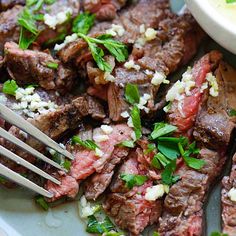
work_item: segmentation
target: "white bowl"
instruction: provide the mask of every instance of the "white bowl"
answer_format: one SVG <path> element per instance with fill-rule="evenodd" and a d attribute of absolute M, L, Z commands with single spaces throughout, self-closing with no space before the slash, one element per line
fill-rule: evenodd
<path fill-rule="evenodd" d="M 207 0 L 185 0 L 186 3 L 188 8 L 202 28 L 217 42 L 222 46 L 231 52 L 235 54 L 236 54 L 236 22 L 233 22 L 228 19 L 221 14 L 219 10 L 215 7 Z"/>

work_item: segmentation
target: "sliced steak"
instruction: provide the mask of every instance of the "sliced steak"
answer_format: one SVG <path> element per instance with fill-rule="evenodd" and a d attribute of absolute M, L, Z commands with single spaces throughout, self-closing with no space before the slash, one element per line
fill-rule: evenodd
<path fill-rule="evenodd" d="M 106 163 L 100 173 L 96 173 L 87 180 L 85 182 L 85 197 L 90 200 L 95 200 L 104 192 L 111 182 L 112 178 L 114 174 L 114 170 L 116 166 L 117 165 L 124 159 L 128 156 L 129 152 L 128 149 L 118 147 L 114 149 L 114 150 L 109 161 Z"/>
<path fill-rule="evenodd" d="M 39 129 L 51 138 L 55 140 L 59 138 L 68 131 L 77 128 L 82 119 L 90 116 L 100 119 L 105 117 L 104 113 L 103 108 L 95 99 L 85 95 L 74 99 L 68 104 L 59 107 L 56 111 L 37 116 L 33 119 L 28 119 L 28 121 Z M 44 145 L 38 141 L 31 137 L 25 136 L 23 132 L 22 134 L 19 129 L 13 126 L 9 130 L 10 133 L 17 137 L 21 139 L 26 143 L 36 149 L 40 151 L 44 151 Z M 35 158 L 30 155 L 9 142 L 5 141 L 2 145 L 31 162 L 35 162 Z M 14 162 L 1 158 L 0 162 L 12 169 L 17 170 L 19 166 Z M 91 107 L 90 99 L 94 99 L 93 103 L 96 107 L 97 110 Z"/>
<path fill-rule="evenodd" d="M 0 56 L 2 53 L 4 48 L 4 44 L 7 42 L 14 41 L 12 42 L 17 42 L 19 37 L 19 28 L 17 25 L 17 18 L 18 14 L 22 11 L 23 7 L 18 5 L 17 5 L 13 7 L 13 8 L 1 13 L 0 14 Z"/>
<path fill-rule="evenodd" d="M 103 1 L 105 0 L 95 0 L 97 1 L 91 0 L 83 0 L 83 6 L 84 10 L 95 14 L 97 20 L 103 21 L 108 20 L 106 21 L 112 20 L 117 16 L 116 12 L 119 10 L 126 4 L 127 0 L 109 0 Z"/>
<path fill-rule="evenodd" d="M 182 179 L 171 187 L 169 192 L 165 199 L 164 204 L 164 212 L 160 220 L 160 225 L 158 229 L 159 235 L 168 236 L 177 236 L 181 235 L 185 236 L 190 235 L 199 236 L 203 235 L 204 226 L 203 217 L 203 205 L 207 195 L 210 186 L 214 181 L 217 176 L 221 173 L 226 157 L 221 155 L 214 151 L 204 148 L 200 150 L 199 158 L 205 160 L 206 163 L 202 169 L 198 171 L 189 168 L 184 166 L 180 168 L 177 172 Z"/>
<path fill-rule="evenodd" d="M 95 151 L 82 148 L 78 146 L 69 146 L 68 149 L 75 155 L 75 159 L 72 163 L 70 170 L 68 174 L 75 179 L 78 183 L 85 179 L 92 174 L 96 172 L 100 173 L 104 170 L 105 166 L 107 166 L 109 162 L 112 162 L 112 158 L 119 153 L 117 145 L 126 140 L 131 140 L 132 129 L 125 124 L 120 124 L 112 126 L 112 131 L 104 141 L 97 141 L 96 143 L 100 148 L 103 154 L 99 157 L 97 156 Z M 58 186 L 48 181 L 45 187 L 50 191 L 59 191 L 61 194 L 60 196 L 58 195 L 52 199 L 49 199 L 49 201 L 53 201 L 63 196 L 67 195 L 68 188 L 65 188 L 65 186 Z M 99 135 L 105 135 L 101 128 L 96 128 L 98 129 L 93 130 L 93 139 L 95 140 L 99 139 Z M 62 178 L 66 178 L 64 177 L 68 175 L 63 174 Z M 58 175 L 58 173 L 55 174 Z"/>
<path fill-rule="evenodd" d="M 77 75 L 75 71 L 68 67 L 64 65 L 58 60 L 54 59 L 50 54 L 43 52 L 36 51 L 30 50 L 24 50 L 20 49 L 16 43 L 12 42 L 6 43 L 4 48 L 5 52 L 5 64 L 10 75 L 12 79 L 16 80 L 18 84 L 24 84 L 37 83 L 43 88 L 47 90 L 57 90 L 63 92 L 70 90 L 73 87 L 74 81 Z M 54 63 L 58 64 L 58 68 L 51 68 L 47 64 Z"/>
<path fill-rule="evenodd" d="M 16 5 L 23 5 L 25 4 L 25 0 L 1 0 L 0 5 L 0 11 L 5 11 L 9 9 L 14 7 Z"/>
<path fill-rule="evenodd" d="M 197 117 L 196 124 L 194 130 L 194 135 L 195 139 L 201 142 L 205 145 L 210 147 L 214 149 L 217 148 L 226 148 L 230 141 L 232 131 L 235 126 L 235 117 L 230 117 L 229 113 L 231 109 L 236 109 L 236 96 L 235 92 L 236 88 L 236 80 L 235 82 L 236 74 L 236 70 L 227 64 L 222 62 L 219 67 L 215 72 L 219 89 L 219 95 L 216 97 L 209 96 L 207 100 L 203 104 L 199 113 Z"/>
<path fill-rule="evenodd" d="M 225 233 L 229 236 L 233 236 L 236 235 L 236 204 L 235 200 L 231 200 L 229 192 L 230 190 L 235 192 L 236 184 L 236 155 L 234 155 L 233 160 L 232 170 L 231 171 L 230 176 L 224 177 L 222 182 L 223 186 L 222 193 L 221 192 L 222 211 L 223 231 Z"/>
<path fill-rule="evenodd" d="M 192 81 L 195 82 L 195 86 L 187 96 L 185 92 L 183 95 L 184 97 L 180 100 L 175 99 L 172 104 L 170 110 L 168 113 L 168 119 L 170 123 L 177 126 L 180 133 L 184 133 L 191 129 L 195 122 L 200 106 L 201 106 L 204 95 L 202 90 L 202 86 L 205 81 L 206 83 L 206 74 L 214 70 L 219 63 L 221 58 L 221 54 L 217 51 L 213 51 L 201 58 L 194 66 L 191 73 L 192 77 Z"/>
<path fill-rule="evenodd" d="M 138 174 L 145 175 L 145 172 L 139 168 L 139 164 L 136 152 L 134 151 L 130 153 L 128 158 L 120 168 L 112 182 L 110 189 L 111 189 L 111 193 L 108 194 L 103 204 L 103 207 L 106 213 L 111 217 L 112 217 L 119 228 L 130 231 L 134 235 L 139 235 L 147 226 L 157 222 L 161 214 L 162 204 L 160 200 L 154 201 L 148 201 L 144 198 L 147 188 L 153 185 L 152 179 L 147 181 L 141 186 L 136 186 L 130 190 L 125 186 L 124 182 L 120 178 L 120 173 L 131 174 Z"/>

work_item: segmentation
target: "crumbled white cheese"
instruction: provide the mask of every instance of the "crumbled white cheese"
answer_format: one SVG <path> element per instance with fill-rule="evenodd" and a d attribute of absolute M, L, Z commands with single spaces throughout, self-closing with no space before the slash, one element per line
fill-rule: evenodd
<path fill-rule="evenodd" d="M 137 105 L 140 110 L 144 110 L 146 113 L 150 113 L 149 112 L 150 109 L 146 107 L 145 106 L 150 98 L 151 98 L 151 95 L 150 94 L 146 94 L 146 93 L 141 97 L 140 98 L 139 104 L 137 104 Z"/>
<path fill-rule="evenodd" d="M 178 98 L 180 95 L 180 94 L 184 93 L 185 90 L 184 85 L 181 81 L 177 81 L 169 90 L 167 93 L 166 97 L 166 101 L 174 101 L 175 99 L 178 100 Z"/>
<path fill-rule="evenodd" d="M 58 51 L 65 47 L 66 45 L 76 40 L 78 37 L 76 33 L 74 33 L 74 34 L 66 36 L 64 42 L 60 44 L 56 44 L 54 48 L 54 50 Z"/>
<path fill-rule="evenodd" d="M 124 64 L 124 67 L 128 69 L 136 69 L 134 70 L 138 71 L 140 70 L 140 66 L 136 64 L 135 64 L 134 60 L 130 60 Z"/>
<path fill-rule="evenodd" d="M 12 104 L 12 107 L 10 107 L 14 110 L 22 110 L 24 114 L 25 114 L 30 117 L 34 118 L 36 115 L 46 113 L 49 111 L 55 111 L 58 106 L 53 102 L 49 101 L 48 102 L 42 101 L 39 95 L 40 94 L 34 93 L 34 87 L 29 87 L 25 89 L 21 88 L 16 89 L 15 98 L 20 102 Z"/>
<path fill-rule="evenodd" d="M 208 82 L 204 82 L 201 87 L 200 92 L 203 93 L 208 87 Z"/>
<path fill-rule="evenodd" d="M 128 126 L 132 128 L 134 127 L 132 119 L 132 117 L 129 117 L 127 123 Z"/>
<path fill-rule="evenodd" d="M 92 206 L 90 202 L 87 201 L 84 195 L 80 198 L 80 200 L 78 205 L 79 209 L 79 213 L 81 218 L 87 218 L 89 216 L 93 215 L 95 213 L 99 206 Z"/>
<path fill-rule="evenodd" d="M 145 196 L 145 199 L 148 201 L 155 201 L 163 196 L 164 194 L 169 192 L 169 186 L 161 184 L 160 184 L 147 188 Z"/>
<path fill-rule="evenodd" d="M 195 81 L 193 81 L 192 72 L 191 66 L 190 68 L 189 66 L 187 70 L 184 74 L 183 72 L 182 78 L 182 82 L 184 83 L 185 90 L 185 94 L 188 96 L 192 95 L 191 94 L 191 89 L 195 87 L 196 83 L 195 85 Z"/>
<path fill-rule="evenodd" d="M 143 34 L 144 34 L 146 29 L 145 30 L 145 25 L 144 24 L 140 25 L 140 26 L 139 30 L 140 28 L 140 33 Z"/>
<path fill-rule="evenodd" d="M 109 137 L 110 136 L 106 135 L 97 134 L 93 136 L 94 141 L 99 143 L 105 141 L 109 140 Z"/>
<path fill-rule="evenodd" d="M 145 32 L 145 37 L 146 41 L 150 41 L 156 38 L 157 32 L 157 31 L 152 28 L 148 28 Z"/>
<path fill-rule="evenodd" d="M 128 118 L 130 116 L 128 112 L 126 111 L 125 111 L 121 113 L 121 117 L 126 118 Z"/>
<path fill-rule="evenodd" d="M 148 70 L 146 70 L 143 72 L 147 75 L 153 75 L 154 74 L 153 71 L 147 69 Z"/>
<path fill-rule="evenodd" d="M 233 189 L 232 187 L 228 193 L 228 196 L 232 202 L 233 201 L 236 202 L 236 188 L 233 187 Z"/>
<path fill-rule="evenodd" d="M 109 72 L 105 72 L 104 74 L 104 78 L 106 81 L 113 82 L 115 81 L 115 77 L 110 73 Z"/>
<path fill-rule="evenodd" d="M 216 97 L 219 95 L 219 89 L 218 84 L 216 78 L 212 73 L 208 73 L 206 76 L 206 80 L 209 82 L 210 88 L 209 92 L 211 96 Z"/>
<path fill-rule="evenodd" d="M 134 131 L 131 133 L 131 137 L 135 142 L 136 140 L 136 135 Z"/>
<path fill-rule="evenodd" d="M 144 37 L 139 37 L 135 42 L 134 47 L 135 47 L 139 49 L 143 48 L 144 44 L 145 46 L 146 41 Z"/>
<path fill-rule="evenodd" d="M 152 78 L 151 83 L 156 86 L 161 84 L 163 83 L 168 84 L 169 82 L 170 81 L 166 80 L 166 75 L 164 73 L 160 72 L 158 72 L 156 71 Z"/>
<path fill-rule="evenodd" d="M 65 9 L 63 10 L 65 11 L 62 11 L 53 16 L 49 15 L 50 14 L 45 14 L 44 17 L 44 23 L 50 27 L 50 28 L 55 29 L 57 25 L 59 25 L 65 22 L 70 16 L 71 14 L 72 16 L 73 10 L 71 8 L 67 8 Z"/>
<path fill-rule="evenodd" d="M 114 129 L 110 126 L 106 125 L 101 125 L 101 127 L 102 131 L 106 134 L 111 134 L 113 130 Z"/>
<path fill-rule="evenodd" d="M 122 36 L 124 35 L 125 31 L 124 27 L 122 25 L 112 24 L 111 28 L 107 30 L 106 29 L 106 33 L 111 35 L 115 37 L 116 35 L 117 37 L 117 35 L 121 37 Z"/>
<path fill-rule="evenodd" d="M 97 148 L 95 148 L 95 155 L 99 157 L 101 157 L 105 154 L 104 153 L 101 149 Z"/>

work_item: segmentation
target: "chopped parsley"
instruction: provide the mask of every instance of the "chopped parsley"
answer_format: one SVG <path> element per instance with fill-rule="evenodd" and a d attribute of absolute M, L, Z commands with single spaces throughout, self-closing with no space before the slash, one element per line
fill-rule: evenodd
<path fill-rule="evenodd" d="M 137 140 L 140 138 L 141 138 L 142 134 L 142 128 L 141 124 L 140 111 L 139 109 L 135 104 L 131 111 L 131 115 L 132 121 L 134 128 L 135 135 Z"/>
<path fill-rule="evenodd" d="M 93 38 L 81 33 L 78 33 L 78 36 L 84 39 L 88 44 L 89 48 L 96 63 L 100 70 L 108 72 L 112 72 L 112 68 L 110 64 L 105 61 L 104 56 L 104 52 L 102 48 L 98 47 L 98 44 L 102 45 L 109 51 L 111 55 L 115 57 L 118 62 L 124 62 L 128 57 L 128 51 L 127 46 L 120 42 L 113 39 L 111 35 L 105 34 L 100 36 L 96 38 Z"/>
<path fill-rule="evenodd" d="M 145 156 L 146 155 L 150 153 L 156 149 L 156 145 L 154 143 L 150 143 L 147 145 L 147 149 L 145 150 L 144 151 Z"/>
<path fill-rule="evenodd" d="M 154 231 L 152 236 L 160 236 L 160 234 L 158 232 Z"/>
<path fill-rule="evenodd" d="M 108 217 L 104 217 L 106 218 L 102 221 L 100 223 L 94 215 L 90 216 L 88 216 L 88 223 L 86 229 L 87 232 L 89 233 L 96 234 L 100 234 L 107 233 L 112 230 L 115 230 L 115 226 L 114 225 Z"/>
<path fill-rule="evenodd" d="M 135 146 L 135 142 L 132 140 L 126 140 L 122 142 L 121 141 L 120 146 L 131 148 L 134 148 Z"/>
<path fill-rule="evenodd" d="M 140 100 L 140 96 L 139 91 L 137 85 L 132 84 L 128 83 L 125 88 L 125 97 L 127 101 L 131 104 L 138 104 Z"/>
<path fill-rule="evenodd" d="M 91 140 L 80 140 L 82 139 L 78 136 L 73 136 L 72 138 L 72 142 L 73 144 L 77 144 L 81 146 L 91 150 L 96 150 L 94 149 L 99 148 L 95 142 Z"/>
<path fill-rule="evenodd" d="M 229 235 L 224 233 L 218 232 L 213 232 L 212 231 L 211 236 L 227 236 Z"/>
<path fill-rule="evenodd" d="M 166 166 L 164 170 L 161 174 L 162 179 L 162 183 L 167 185 L 171 185 L 175 183 L 179 180 L 179 176 L 174 176 L 173 173 L 175 172 L 176 168 L 176 160 L 172 160 L 174 161 L 169 162 Z"/>
<path fill-rule="evenodd" d="M 226 3 L 236 3 L 236 0 L 226 0 Z"/>
<path fill-rule="evenodd" d="M 77 33 L 81 33 L 86 35 L 90 30 L 91 28 L 94 24 L 95 19 L 95 15 L 87 12 L 86 12 L 78 15 L 73 21 L 73 25 L 72 32 Z"/>
<path fill-rule="evenodd" d="M 234 109 L 230 109 L 228 113 L 230 115 L 228 116 L 234 117 L 232 116 L 236 116 L 236 110 Z"/>
<path fill-rule="evenodd" d="M 155 139 L 162 136 L 167 135 L 177 130 L 177 127 L 163 122 L 159 123 L 157 123 L 155 124 L 153 132 L 151 134 L 151 138 L 154 139 Z"/>
<path fill-rule="evenodd" d="M 47 62 L 46 65 L 48 68 L 53 69 L 58 69 L 59 64 L 55 62 Z"/>
<path fill-rule="evenodd" d="M 128 174 L 122 173 L 124 174 L 120 174 L 120 178 L 124 181 L 125 181 L 126 185 L 127 188 L 131 189 L 135 186 L 140 186 L 144 184 L 148 179 L 148 177 L 143 175 Z"/>
<path fill-rule="evenodd" d="M 71 166 L 71 161 L 66 159 L 63 155 L 57 152 L 54 153 L 56 154 L 51 154 L 52 156 L 53 161 L 54 161 L 60 165 L 64 168 L 69 171 Z"/>
<path fill-rule="evenodd" d="M 2 92 L 3 90 L 3 93 L 11 95 L 15 95 L 15 93 L 18 88 L 18 86 L 15 80 L 6 80 L 8 81 L 4 82 Z"/>
<path fill-rule="evenodd" d="M 49 209 L 49 205 L 48 204 L 45 200 L 43 196 L 39 195 L 40 196 L 36 196 L 35 199 L 36 204 L 40 206 L 40 207 L 46 211 Z"/>

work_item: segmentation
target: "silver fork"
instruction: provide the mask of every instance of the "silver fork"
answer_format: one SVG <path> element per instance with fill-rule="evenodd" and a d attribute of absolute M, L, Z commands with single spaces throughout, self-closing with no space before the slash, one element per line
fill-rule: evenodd
<path fill-rule="evenodd" d="M 59 153 L 72 160 L 74 159 L 73 155 L 63 148 L 58 144 L 30 123 L 20 116 L 15 113 L 4 105 L 0 103 L 0 116 L 5 120 L 40 141 L 47 146 L 53 149 Z M 16 183 L 34 191 L 46 197 L 51 198 L 53 197 L 53 194 L 24 177 L 10 169 L 2 164 L 0 164 L 0 174 L 10 180 L 16 182 Z M 0 136 L 7 140 L 41 160 L 61 170 L 66 171 L 63 167 L 42 154 L 8 132 L 2 128 L 0 128 Z M 30 170 L 44 178 L 49 180 L 56 184 L 61 185 L 60 181 L 40 169 L 19 156 L 13 153 L 4 147 L 0 145 L 0 155 L 5 157 Z"/>

